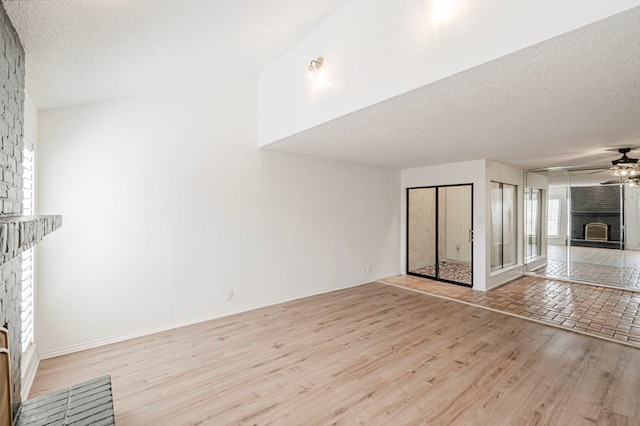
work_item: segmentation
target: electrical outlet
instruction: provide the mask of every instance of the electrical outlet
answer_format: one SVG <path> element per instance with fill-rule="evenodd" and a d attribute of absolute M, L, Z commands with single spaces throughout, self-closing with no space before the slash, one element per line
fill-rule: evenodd
<path fill-rule="evenodd" d="M 227 290 L 225 296 L 226 301 L 230 301 L 233 300 L 234 294 L 233 295 L 233 290 Z"/>

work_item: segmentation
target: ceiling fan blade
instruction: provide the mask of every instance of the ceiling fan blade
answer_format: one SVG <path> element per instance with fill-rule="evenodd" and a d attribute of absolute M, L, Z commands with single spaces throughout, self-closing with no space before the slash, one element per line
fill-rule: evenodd
<path fill-rule="evenodd" d="M 590 175 L 600 173 L 601 173 L 609 168 L 604 168 L 588 173 L 588 175 Z"/>

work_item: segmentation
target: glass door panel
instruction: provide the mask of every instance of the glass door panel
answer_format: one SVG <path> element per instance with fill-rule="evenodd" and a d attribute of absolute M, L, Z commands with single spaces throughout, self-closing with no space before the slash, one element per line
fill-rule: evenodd
<path fill-rule="evenodd" d="M 468 285 L 472 284 L 471 262 L 472 258 L 472 189 L 470 185 L 458 186 L 438 187 L 438 260 L 439 278 Z"/>
<path fill-rule="evenodd" d="M 425 276 L 436 277 L 436 188 L 413 188 L 408 190 L 408 206 L 407 204 L 408 226 L 407 233 L 408 263 L 407 272 Z"/>
<path fill-rule="evenodd" d="M 501 184 L 497 182 L 491 182 L 490 188 L 491 204 L 491 270 L 494 271 L 502 267 L 502 197 Z"/>
<path fill-rule="evenodd" d="M 502 205 L 503 211 L 503 267 L 514 265 L 517 263 L 517 226 L 516 203 L 516 186 L 512 185 L 503 184 L 503 201 Z"/>

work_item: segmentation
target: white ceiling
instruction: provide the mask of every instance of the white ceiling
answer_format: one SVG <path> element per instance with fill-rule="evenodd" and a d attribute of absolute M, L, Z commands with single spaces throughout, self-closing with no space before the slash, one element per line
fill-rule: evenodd
<path fill-rule="evenodd" d="M 4 5 L 18 33 L 27 53 L 27 87 L 39 110 L 119 97 L 184 85 L 257 74 L 299 40 L 347 0 L 48 0 L 26 1 L 3 0 Z"/>
<path fill-rule="evenodd" d="M 554 166 L 604 164 L 620 156 L 613 147 L 640 147 L 640 7 L 638 7 L 468 70 L 273 143 L 269 148 L 400 169 L 485 158 L 501 161 L 527 169 Z M 640 150 L 634 150 L 630 156 L 639 158 Z"/>
<path fill-rule="evenodd" d="M 619 155 L 610 147 L 640 146 L 640 6 L 628 11 L 444 79 L 273 143 L 270 148 L 392 168 L 407 168 L 483 158 L 497 160 L 525 168 L 565 165 L 605 164 Z M 257 74 L 347 0 L 54 0 L 20 1 L 2 0 L 27 52 L 27 87 L 40 110 L 147 92 L 176 86 Z M 640 148 L 630 155 L 640 157 Z"/>

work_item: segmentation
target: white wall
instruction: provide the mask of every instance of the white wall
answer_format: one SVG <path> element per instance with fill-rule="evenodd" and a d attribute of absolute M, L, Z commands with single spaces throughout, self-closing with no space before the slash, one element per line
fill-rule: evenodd
<path fill-rule="evenodd" d="M 63 227 L 40 244 L 38 326 L 39 348 L 45 357 L 278 301 L 349 286 L 398 273 L 399 222 L 399 172 L 395 171 L 257 149 L 257 78 L 249 78 L 212 85 L 42 112 L 39 118 L 40 143 L 39 160 L 40 212 L 63 214 Z M 234 290 L 234 300 L 225 302 L 225 291 Z M 371 273 L 362 273 L 362 266 L 371 266 Z"/>
<path fill-rule="evenodd" d="M 442 0 L 444 13 L 430 13 L 426 6 L 431 0 L 351 0 L 324 21 L 296 45 L 260 74 L 260 109 L 259 142 L 261 146 L 475 66 L 639 5 L 640 0 L 603 1 L 599 0 L 527 1 L 492 0 Z M 323 77 L 310 82 L 305 79 L 305 68 L 319 56 L 324 56 Z"/>

